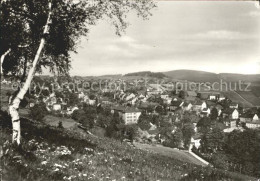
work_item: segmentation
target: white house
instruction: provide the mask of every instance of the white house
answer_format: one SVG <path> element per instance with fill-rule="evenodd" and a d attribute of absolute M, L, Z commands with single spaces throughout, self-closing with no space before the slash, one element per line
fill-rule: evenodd
<path fill-rule="evenodd" d="M 236 103 L 232 103 L 229 105 L 229 109 L 230 108 L 238 109 L 238 104 Z"/>
<path fill-rule="evenodd" d="M 128 107 L 118 106 L 116 107 L 112 107 L 111 109 L 111 113 L 113 113 L 118 112 L 120 117 L 124 120 L 125 124 L 137 124 L 139 118 L 141 114 L 141 111 L 139 109 L 132 107 Z"/>
<path fill-rule="evenodd" d="M 131 108 L 127 108 L 121 113 L 123 113 L 122 118 L 124 120 L 125 124 L 137 124 L 139 118 L 141 114 L 141 111 L 136 108 L 129 107 Z"/>
<path fill-rule="evenodd" d="M 126 97 L 125 100 L 128 101 L 131 99 L 135 98 L 135 94 L 132 93 Z"/>
<path fill-rule="evenodd" d="M 203 110 L 202 108 L 202 113 L 206 113 L 207 115 L 208 116 L 211 112 L 212 111 L 208 108 L 204 108 Z"/>
<path fill-rule="evenodd" d="M 53 110 L 56 111 L 60 111 L 61 109 L 61 104 L 53 104 Z"/>
<path fill-rule="evenodd" d="M 141 94 L 137 97 L 140 99 L 144 99 L 146 97 L 142 94 Z"/>
<path fill-rule="evenodd" d="M 84 95 L 85 96 L 83 92 L 80 92 L 78 95 L 79 100 L 80 99 L 84 99 Z"/>
<path fill-rule="evenodd" d="M 87 95 L 86 94 L 83 98 L 84 103 L 85 102 L 88 102 L 89 100 L 89 96 Z"/>
<path fill-rule="evenodd" d="M 159 96 L 163 99 L 168 99 L 169 97 L 169 95 L 167 94 L 163 94 Z"/>
<path fill-rule="evenodd" d="M 67 108 L 67 114 L 70 115 L 75 111 L 80 109 L 76 106 L 73 107 Z"/>
<path fill-rule="evenodd" d="M 132 105 L 136 104 L 136 103 L 138 100 L 138 98 L 136 97 L 134 98 L 130 101 Z"/>
<path fill-rule="evenodd" d="M 89 99 L 88 102 L 89 105 L 95 105 L 96 101 L 97 100 L 93 100 Z"/>
<path fill-rule="evenodd" d="M 217 96 L 215 95 L 209 95 L 209 100 L 216 100 L 217 98 Z"/>
<path fill-rule="evenodd" d="M 201 139 L 200 136 L 196 136 L 196 135 L 192 137 L 191 140 L 191 145 L 196 147 L 198 149 L 199 148 L 201 144 L 200 143 Z"/>
<path fill-rule="evenodd" d="M 255 121 L 259 120 L 259 118 L 257 114 L 244 114 L 240 116 L 240 121 L 242 122 L 246 122 Z"/>
<path fill-rule="evenodd" d="M 223 111 L 223 117 L 227 117 L 231 119 L 238 119 L 239 118 L 239 114 L 238 110 L 233 108 L 230 108 Z"/>
<path fill-rule="evenodd" d="M 193 109 L 197 111 L 200 111 L 206 108 L 207 108 L 206 102 L 202 101 L 196 101 L 193 105 Z"/>
<path fill-rule="evenodd" d="M 224 95 L 220 94 L 219 98 L 218 96 L 218 101 L 220 101 L 225 100 L 225 99 Z"/>
<path fill-rule="evenodd" d="M 185 111 L 190 111 L 193 105 L 190 103 L 184 103 L 183 108 Z"/>
<path fill-rule="evenodd" d="M 167 97 L 169 98 L 164 99 L 164 103 L 169 104 L 171 104 L 172 100 L 172 98 L 171 98 Z"/>
<path fill-rule="evenodd" d="M 256 121 L 252 122 L 246 122 L 246 127 L 253 129 L 260 127 L 260 121 Z"/>

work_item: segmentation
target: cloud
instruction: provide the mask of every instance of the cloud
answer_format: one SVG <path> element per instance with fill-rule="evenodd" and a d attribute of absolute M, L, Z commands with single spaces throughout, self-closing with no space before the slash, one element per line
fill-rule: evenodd
<path fill-rule="evenodd" d="M 260 12 L 258 11 L 250 11 L 248 14 L 248 16 L 253 17 L 260 17 Z"/>
<path fill-rule="evenodd" d="M 247 37 L 248 36 L 246 36 L 239 32 L 223 30 L 212 30 L 214 31 L 210 31 L 203 33 L 196 34 L 195 37 L 202 39 L 214 39 L 218 40 L 216 39 L 223 40 L 221 39 L 230 40 L 243 39 Z"/>
<path fill-rule="evenodd" d="M 129 48 L 133 50 L 146 50 L 152 48 L 152 46 L 142 43 L 133 38 L 129 36 L 123 36 L 119 38 L 117 38 L 117 39 L 113 41 L 113 43 L 121 48 L 125 48 L 129 49 Z"/>

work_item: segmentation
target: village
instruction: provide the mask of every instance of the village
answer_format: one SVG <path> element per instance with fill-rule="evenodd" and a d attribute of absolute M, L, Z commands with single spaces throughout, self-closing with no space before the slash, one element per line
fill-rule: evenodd
<path fill-rule="evenodd" d="M 144 132 L 139 141 L 143 140 L 163 144 L 167 139 L 167 134 L 163 135 L 160 130 L 164 126 L 162 122 L 166 122 L 170 133 L 174 134 L 180 128 L 179 124 L 189 118 L 188 124 L 191 124 L 193 129 L 190 139 L 189 147 L 195 146 L 198 150 L 200 148 L 202 135 L 200 130 L 206 125 L 202 125 L 200 120 L 206 120 L 211 121 L 208 128 L 211 129 L 217 124 L 221 131 L 227 133 L 237 130 L 243 130 L 246 128 L 250 128 L 254 129 L 260 127 L 259 110 L 257 107 L 242 107 L 237 103 L 230 100 L 220 92 L 210 91 L 169 90 L 169 84 L 144 84 L 144 80 L 141 79 L 137 81 L 129 80 L 125 82 L 129 88 L 127 89 L 121 86 L 110 88 L 107 86 L 103 89 L 92 91 L 90 86 L 86 88 L 82 86 L 84 82 L 75 78 L 61 86 L 57 82 L 57 78 L 49 82 L 48 86 L 42 87 L 42 90 L 33 92 L 34 94 L 30 96 L 28 107 L 31 108 L 41 102 L 45 105 L 47 111 L 51 114 L 58 115 L 62 117 L 72 117 L 74 112 L 83 109 L 83 105 L 87 105 L 96 108 L 101 108 L 107 110 L 112 114 L 118 114 L 124 125 L 135 125 L 146 124 L 145 128 L 139 126 L 139 130 Z M 111 85 L 122 80 L 109 80 L 107 85 Z M 3 80 L 1 84 L 11 84 L 10 81 Z M 174 145 L 177 147 L 183 147 L 183 140 L 180 145 Z M 134 82 L 139 82 L 138 86 L 135 86 Z M 147 120 L 144 115 L 152 118 Z M 76 87 L 71 85 L 76 84 L 81 86 Z M 94 120 L 96 123 L 97 116 Z"/>

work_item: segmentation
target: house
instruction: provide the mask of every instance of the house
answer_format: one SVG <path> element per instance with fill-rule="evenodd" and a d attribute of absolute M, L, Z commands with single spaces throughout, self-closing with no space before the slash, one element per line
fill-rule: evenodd
<path fill-rule="evenodd" d="M 222 112 L 223 108 L 220 104 L 216 104 L 215 107 L 218 111 L 218 116 L 220 116 Z"/>
<path fill-rule="evenodd" d="M 128 107 L 119 106 L 115 107 L 112 107 L 111 110 L 112 113 L 118 112 L 120 117 L 123 119 L 126 125 L 131 124 L 137 124 L 139 118 L 141 114 L 141 110 L 138 109 L 134 107 Z"/>
<path fill-rule="evenodd" d="M 54 104 L 53 105 L 52 109 L 55 111 L 60 111 L 62 107 L 61 108 L 61 104 L 56 104 L 58 103 Z"/>
<path fill-rule="evenodd" d="M 132 93 L 124 98 L 126 99 L 124 100 L 129 101 L 131 99 L 135 98 L 135 94 Z"/>
<path fill-rule="evenodd" d="M 89 100 L 89 96 L 87 95 L 86 94 L 83 98 L 84 103 L 85 102 L 88 102 Z"/>
<path fill-rule="evenodd" d="M 78 97 L 79 99 L 83 99 L 85 95 L 83 94 L 85 93 L 82 92 L 78 93 Z"/>
<path fill-rule="evenodd" d="M 191 110 L 193 105 L 191 103 L 185 102 L 183 105 L 184 112 L 185 111 L 190 111 Z"/>
<path fill-rule="evenodd" d="M 222 101 L 225 100 L 225 96 L 221 94 L 220 94 L 218 98 L 218 101 Z"/>
<path fill-rule="evenodd" d="M 95 105 L 96 104 L 96 100 L 93 100 L 89 99 L 88 102 L 89 105 Z"/>
<path fill-rule="evenodd" d="M 73 107 L 71 107 L 67 108 L 67 114 L 70 115 L 75 111 L 80 109 L 76 106 Z"/>
<path fill-rule="evenodd" d="M 170 111 L 174 111 L 178 108 L 183 108 L 184 102 L 182 101 L 172 101 L 172 102 L 169 108 Z"/>
<path fill-rule="evenodd" d="M 260 127 L 260 120 L 258 119 L 259 120 L 246 121 L 246 127 L 253 129 L 258 128 Z"/>
<path fill-rule="evenodd" d="M 172 96 L 172 101 L 177 101 L 181 99 L 179 97 L 175 95 L 176 96 Z"/>
<path fill-rule="evenodd" d="M 138 100 L 138 98 L 136 97 L 132 99 L 131 102 L 132 105 L 137 104 Z"/>
<path fill-rule="evenodd" d="M 245 123 L 246 127 L 254 129 L 255 128 L 260 127 L 260 120 L 258 115 L 254 113 L 245 113 L 240 116 L 240 121 L 241 123 Z"/>
<path fill-rule="evenodd" d="M 201 135 L 199 134 L 195 134 L 195 135 L 191 137 L 191 141 L 190 145 L 191 143 L 191 149 L 193 146 L 196 147 L 198 149 L 199 148 L 201 144 L 200 143 L 201 139 Z"/>
<path fill-rule="evenodd" d="M 206 102 L 204 101 L 197 100 L 199 101 L 195 101 L 195 103 L 193 105 L 193 110 L 198 111 L 200 111 L 204 109 L 205 108 L 207 108 Z"/>
<path fill-rule="evenodd" d="M 197 123 L 195 121 L 193 124 L 195 134 L 196 133 L 198 132 L 197 126 Z"/>
<path fill-rule="evenodd" d="M 169 97 L 169 95 L 167 94 L 163 94 L 159 96 L 163 99 L 168 99 Z"/>
<path fill-rule="evenodd" d="M 223 118 L 236 119 L 240 118 L 239 117 L 239 113 L 237 109 L 233 108 L 229 108 L 227 109 L 222 111 Z"/>
<path fill-rule="evenodd" d="M 208 99 L 211 100 L 217 100 L 217 95 L 211 94 L 213 95 L 209 95 Z"/>
<path fill-rule="evenodd" d="M 164 103 L 167 104 L 171 104 L 172 100 L 173 99 L 169 97 L 165 99 L 164 98 Z"/>
<path fill-rule="evenodd" d="M 231 104 L 230 102 L 229 108 L 239 109 L 238 108 L 238 104 L 233 102 Z"/>
<path fill-rule="evenodd" d="M 102 104 L 109 105 L 113 103 L 108 99 L 110 98 L 104 97 L 102 98 L 98 101 Z"/>
<path fill-rule="evenodd" d="M 212 111 L 208 108 L 203 108 L 201 112 L 201 113 L 207 115 L 205 116 L 209 116 L 209 115 L 211 112 Z"/>
<path fill-rule="evenodd" d="M 240 117 L 240 121 L 243 122 L 248 122 L 255 121 L 259 120 L 259 118 L 257 114 L 249 114 L 245 113 L 246 114 L 242 114 Z"/>
<path fill-rule="evenodd" d="M 3 79 L 1 83 L 3 84 L 7 84 L 7 82 L 4 78 L 4 81 Z"/>
<path fill-rule="evenodd" d="M 144 99 L 146 97 L 142 94 L 141 94 L 137 97 L 140 99 Z"/>
<path fill-rule="evenodd" d="M 149 95 L 158 94 L 162 94 L 165 90 L 166 89 L 159 84 L 149 84 L 147 90 L 147 94 Z"/>

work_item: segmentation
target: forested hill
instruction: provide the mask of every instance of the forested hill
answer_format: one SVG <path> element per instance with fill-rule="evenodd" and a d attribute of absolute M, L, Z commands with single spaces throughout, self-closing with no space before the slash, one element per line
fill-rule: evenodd
<path fill-rule="evenodd" d="M 166 75 L 160 72 L 143 71 L 141 72 L 137 72 L 125 74 L 124 76 L 144 76 L 156 78 L 162 78 L 166 77 Z"/>

